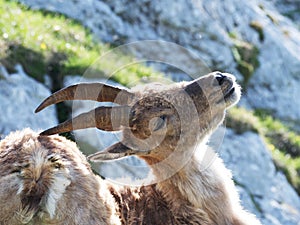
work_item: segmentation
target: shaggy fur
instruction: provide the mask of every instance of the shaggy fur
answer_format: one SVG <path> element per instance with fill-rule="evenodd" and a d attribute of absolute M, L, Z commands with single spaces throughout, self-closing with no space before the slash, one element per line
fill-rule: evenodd
<path fill-rule="evenodd" d="M 109 159 L 115 157 L 115 153 L 119 152 L 120 156 L 136 154 L 148 163 L 156 178 L 156 184 L 149 187 L 143 187 L 138 196 L 138 200 L 132 201 L 141 204 L 145 201 L 149 202 L 143 208 L 143 213 L 139 213 L 141 205 L 135 207 L 128 202 L 129 193 L 117 198 L 124 199 L 119 206 L 124 217 L 129 224 L 137 219 L 138 223 L 131 224 L 185 224 L 252 225 L 257 225 L 261 223 L 252 215 L 243 210 L 240 204 L 238 194 L 232 180 L 230 171 L 226 169 L 221 159 L 209 148 L 205 144 L 211 134 L 224 120 L 225 110 L 235 104 L 240 99 L 240 88 L 235 82 L 235 78 L 229 74 L 212 73 L 197 80 L 168 86 L 160 85 L 151 85 L 133 90 L 138 99 L 131 105 L 132 114 L 131 123 L 123 131 L 123 140 L 115 145 L 110 147 L 106 151 L 89 156 L 91 160 Z"/>
<path fill-rule="evenodd" d="M 0 224 L 7 225 L 30 224 L 67 224 L 71 225 L 88 224 L 143 224 L 147 225 L 184 224 L 258 224 L 254 217 L 242 210 L 238 203 L 238 198 L 228 170 L 225 169 L 220 159 L 216 159 L 211 166 L 202 171 L 196 156 L 181 170 L 169 179 L 159 183 L 135 188 L 118 186 L 107 182 L 93 174 L 90 167 L 85 158 L 73 142 L 59 136 L 40 136 L 29 129 L 10 134 L 0 142 L 0 208 Z"/>
<path fill-rule="evenodd" d="M 100 160 L 115 159 L 130 155 L 137 155 L 148 163 L 156 179 L 151 185 L 134 188 L 110 184 L 93 174 L 86 160 L 73 143 L 61 137 L 55 136 L 50 137 L 40 136 L 29 130 L 12 134 L 0 142 L 0 198 L 0 207 L 4 208 L 0 214 L 1 224 L 89 224 L 126 224 L 165 225 L 169 224 L 234 225 L 260 225 L 259 221 L 252 215 L 243 210 L 239 202 L 239 198 L 231 177 L 231 173 L 225 167 L 221 159 L 209 148 L 205 145 L 209 136 L 224 120 L 225 110 L 235 104 L 240 99 L 240 87 L 236 84 L 233 75 L 216 72 L 192 81 L 167 86 L 159 85 L 150 85 L 137 90 L 121 91 L 130 97 L 122 96 L 127 105 L 115 109 L 124 112 L 129 112 L 129 121 L 120 114 L 115 125 L 112 120 L 117 114 L 111 116 L 112 108 L 100 108 L 96 111 L 96 126 L 105 130 L 123 130 L 123 140 L 102 152 L 90 156 L 91 160 Z M 72 126 L 72 120 L 43 132 L 42 135 L 51 134 L 78 128 L 90 127 L 95 123 L 84 118 L 95 118 L 95 112 L 91 112 L 74 119 L 76 125 Z M 68 99 L 73 99 L 75 90 L 79 86 L 72 86 L 71 91 L 67 89 L 63 90 L 63 95 L 56 93 L 54 98 L 49 98 L 39 108 Z M 119 90 L 114 95 L 106 95 L 103 89 L 99 98 L 111 101 Z M 80 99 L 99 99 L 98 95 L 90 98 L 85 90 Z M 10 206 L 6 205 L 7 199 L 11 199 Z M 89 123 L 87 127 L 82 121 Z M 84 84 L 84 88 L 90 85 Z"/>
<path fill-rule="evenodd" d="M 75 225 L 92 224 L 98 225 L 109 224 L 119 224 L 118 220 L 115 221 L 115 212 L 113 199 L 108 190 L 104 181 L 94 175 L 88 163 L 85 158 L 74 143 L 59 136 L 40 136 L 29 129 L 12 133 L 0 142 L 0 225 L 39 224 Z"/>

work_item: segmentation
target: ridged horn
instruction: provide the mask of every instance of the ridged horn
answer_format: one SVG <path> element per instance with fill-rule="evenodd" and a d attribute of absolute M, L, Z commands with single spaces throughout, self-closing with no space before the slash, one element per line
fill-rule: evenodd
<path fill-rule="evenodd" d="M 150 151 L 143 151 L 133 150 L 122 143 L 120 142 L 117 143 L 109 147 L 103 151 L 92 154 L 87 157 L 90 161 L 97 162 L 105 161 L 116 160 L 127 156 L 136 155 L 134 156 L 142 155 L 146 155 L 150 153 Z"/>
<path fill-rule="evenodd" d="M 56 92 L 47 98 L 36 108 L 35 113 L 36 113 L 49 106 L 66 100 L 92 100 L 100 102 L 114 102 L 121 105 L 126 104 L 134 97 L 134 94 L 125 89 L 120 88 L 100 83 L 82 83 L 80 84 L 72 85 Z"/>
<path fill-rule="evenodd" d="M 120 130 L 122 125 L 125 126 L 128 124 L 128 120 L 130 111 L 130 107 L 126 106 L 117 106 L 113 107 L 99 107 L 88 112 L 79 115 L 60 124 L 44 131 L 39 135 L 50 135 L 67 132 L 74 130 L 89 128 L 95 127 L 102 130 L 107 131 L 115 131 Z"/>

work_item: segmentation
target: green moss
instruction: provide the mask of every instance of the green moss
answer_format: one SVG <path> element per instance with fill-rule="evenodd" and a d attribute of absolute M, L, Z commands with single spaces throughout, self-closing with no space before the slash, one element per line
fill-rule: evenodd
<path fill-rule="evenodd" d="M 265 37 L 264 38 L 264 33 L 262 24 L 260 22 L 256 21 L 251 21 L 250 26 L 252 28 L 256 31 L 257 31 L 257 32 L 259 36 L 259 40 L 262 42 L 263 42 Z"/>
<path fill-rule="evenodd" d="M 229 110 L 227 114 L 226 121 L 226 126 L 234 130 L 235 130 L 236 133 L 241 134 L 247 131 L 252 131 L 256 133 L 260 132 L 259 131 L 257 125 L 258 127 L 258 117 L 254 116 L 253 112 L 247 110 L 243 108 L 234 107 Z"/>
<path fill-rule="evenodd" d="M 258 5 L 260 9 L 264 11 L 265 9 L 264 5 L 260 3 L 259 5 Z"/>
<path fill-rule="evenodd" d="M 258 57 L 259 53 L 259 49 L 251 43 L 238 39 L 238 35 L 236 32 L 232 31 L 228 33 L 229 37 L 233 39 L 233 45 L 231 49 L 232 51 L 233 56 L 237 64 L 237 68 L 243 76 L 243 80 L 242 85 L 245 90 L 251 77 L 254 72 L 259 65 Z"/>
<path fill-rule="evenodd" d="M 238 38 L 238 34 L 234 31 L 232 31 L 228 33 L 229 37 L 233 39 L 237 39 Z"/>
<path fill-rule="evenodd" d="M 234 40 L 234 45 L 232 48 L 233 57 L 237 63 L 237 69 L 240 71 L 244 78 L 243 83 L 243 87 L 246 88 L 251 77 L 255 70 L 259 67 L 259 63 L 258 59 L 259 51 L 257 47 L 252 44 L 251 43 L 239 40 Z"/>
<path fill-rule="evenodd" d="M 256 109 L 255 114 L 260 119 L 261 129 L 261 134 L 262 132 L 274 146 L 278 149 L 291 157 L 300 157 L 300 135 L 289 128 L 278 120 L 274 119 L 270 114 L 270 113 L 264 110 L 257 110 Z"/>
<path fill-rule="evenodd" d="M 287 179 L 292 186 L 294 187 L 298 194 L 300 194 L 300 157 L 296 157 L 292 158 L 290 155 L 279 149 L 275 146 L 271 144 L 273 140 L 267 140 L 268 147 L 271 151 L 273 159 L 277 169 L 281 171 L 286 175 Z"/>
<path fill-rule="evenodd" d="M 266 16 L 270 19 L 273 24 L 278 25 L 279 23 L 278 19 L 277 19 L 272 15 L 269 13 L 268 12 Z"/>

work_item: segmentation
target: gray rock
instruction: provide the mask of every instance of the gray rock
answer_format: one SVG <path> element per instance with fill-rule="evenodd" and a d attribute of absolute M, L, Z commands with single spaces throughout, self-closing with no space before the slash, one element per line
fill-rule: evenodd
<path fill-rule="evenodd" d="M 116 37 L 119 33 L 123 33 L 124 28 L 121 19 L 112 12 L 110 8 L 104 3 L 100 1 L 94 0 L 85 1 L 71 0 L 73 1 L 53 0 L 46 1 L 40 0 L 21 1 L 20 2 L 30 5 L 34 9 L 44 9 L 50 11 L 58 12 L 66 15 L 71 18 L 75 19 L 82 22 L 86 27 L 90 28 L 93 32 L 103 40 L 109 42 L 113 42 Z"/>
<path fill-rule="evenodd" d="M 300 2 L 297 0 L 268 0 L 274 4 L 280 13 L 288 17 L 292 20 L 296 22 L 299 27 L 300 27 L 300 10 L 299 12 L 300 6 Z"/>
<path fill-rule="evenodd" d="M 175 1 L 171 0 L 159 1 L 153 1 L 145 0 L 141 1 L 97 0 L 84 1 L 72 0 L 68 1 L 19 0 L 31 6 L 59 12 L 67 15 L 80 21 L 89 28 L 102 40 L 118 44 L 124 44 L 132 41 L 143 40 L 162 40 L 174 42 L 193 51 L 202 61 L 201 65 L 191 63 L 188 57 L 180 57 L 183 52 L 178 52 L 178 48 L 168 48 L 167 52 L 177 60 L 176 65 L 189 65 L 189 68 L 194 68 L 199 77 L 209 70 L 221 70 L 234 73 L 242 81 L 242 76 L 236 68 L 236 64 L 231 51 L 234 41 L 230 38 L 229 33 L 235 33 L 237 38 L 251 43 L 258 47 L 260 51 L 259 60 L 260 66 L 252 77 L 246 94 L 244 104 L 252 108 L 263 108 L 270 111 L 277 117 L 282 119 L 300 129 L 300 114 L 299 110 L 300 104 L 300 94 L 298 90 L 300 86 L 299 74 L 300 70 L 300 60 L 299 56 L 300 48 L 300 36 L 299 31 L 289 18 L 281 15 L 286 10 L 298 9 L 299 3 L 295 1 L 281 0 L 252 0 L 248 1 L 232 0 L 201 0 Z M 260 40 L 258 32 L 249 25 L 254 21 L 261 25 L 264 40 Z M 153 47 L 154 56 L 164 50 L 158 45 Z M 143 56 L 143 51 L 138 53 Z M 168 72 L 169 67 L 164 67 Z"/>
<path fill-rule="evenodd" d="M 41 112 L 37 114 L 34 113 L 35 108 L 47 97 L 51 94 L 49 90 L 41 84 L 36 81 L 25 74 L 21 66 L 16 66 L 17 73 L 13 74 L 8 74 L 5 69 L 6 68 L 1 67 L 2 74 L 7 74 L 0 79 L 0 100 L 1 104 L 0 111 L 0 134 L 5 135 L 13 131 L 29 127 L 34 130 L 39 130 L 48 128 L 57 124 L 56 114 L 54 106 L 48 108 Z"/>
<path fill-rule="evenodd" d="M 233 130 L 227 129 L 225 137 L 221 147 L 220 154 L 228 168 L 232 170 L 233 176 L 236 182 L 239 187 L 243 202 L 245 208 L 254 213 L 260 218 L 261 218 L 264 224 L 299 224 L 300 218 L 300 199 L 295 191 L 288 182 L 283 174 L 275 169 L 270 153 L 259 135 L 251 132 L 247 132 L 241 135 L 236 135 Z"/>

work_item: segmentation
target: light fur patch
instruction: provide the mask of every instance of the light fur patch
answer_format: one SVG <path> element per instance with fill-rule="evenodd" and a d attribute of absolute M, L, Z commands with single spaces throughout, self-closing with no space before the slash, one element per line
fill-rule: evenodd
<path fill-rule="evenodd" d="M 64 174 L 60 172 L 60 173 L 55 174 L 53 178 L 53 181 L 49 189 L 46 202 L 45 207 L 49 214 L 51 219 L 53 219 L 55 215 L 56 207 L 57 203 L 64 193 L 67 187 L 68 186 L 69 186 L 71 182 L 69 178 Z"/>
<path fill-rule="evenodd" d="M 47 155 L 46 151 L 45 151 L 42 149 L 38 149 L 34 152 L 33 153 L 33 160 L 35 168 L 40 168 L 47 162 L 46 153 Z"/>
<path fill-rule="evenodd" d="M 22 180 L 20 180 L 19 187 L 17 193 L 17 195 L 21 194 L 24 189 L 24 185 Z"/>

